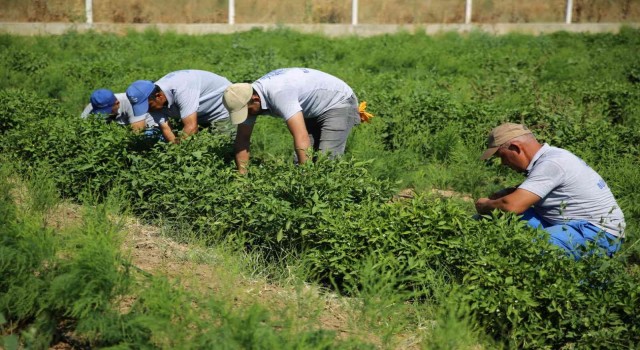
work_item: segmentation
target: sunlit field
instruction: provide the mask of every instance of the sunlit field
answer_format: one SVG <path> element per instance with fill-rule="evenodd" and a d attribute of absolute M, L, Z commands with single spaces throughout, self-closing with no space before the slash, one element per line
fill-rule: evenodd
<path fill-rule="evenodd" d="M 188 36 L 151 31 L 121 35 L 70 32 L 59 36 L 0 36 L 0 272 L 0 344 L 6 349 L 51 347 L 60 343 L 68 348 L 391 349 L 534 349 L 637 348 L 640 343 L 640 171 L 640 31 L 624 27 L 619 34 L 486 35 L 482 33 L 329 38 L 283 30 L 247 32 L 229 35 Z M 260 116 L 252 140 L 252 161 L 246 177 L 234 170 L 231 136 L 203 131 L 176 145 L 166 144 L 96 118 L 79 119 L 93 89 L 108 88 L 121 93 L 136 79 L 156 80 L 171 71 L 187 68 L 209 70 L 234 82 L 251 81 L 278 67 L 310 67 L 333 74 L 349 84 L 375 117 L 353 129 L 343 158 L 295 166 L 292 161 L 292 138 L 281 119 Z M 475 221 L 473 200 L 524 179 L 495 161 L 479 161 L 488 132 L 504 120 L 528 125 L 541 141 L 569 150 L 582 158 L 606 180 L 626 216 L 627 240 L 614 258 L 592 253 L 576 263 L 545 240 L 544 232 L 530 229 L 513 215 L 499 214 Z"/>

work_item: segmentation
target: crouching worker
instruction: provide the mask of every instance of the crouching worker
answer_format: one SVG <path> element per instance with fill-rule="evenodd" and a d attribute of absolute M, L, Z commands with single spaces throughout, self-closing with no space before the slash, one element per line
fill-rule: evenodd
<path fill-rule="evenodd" d="M 298 163 L 305 163 L 308 157 L 307 151 L 312 148 L 316 151 L 326 151 L 332 159 L 344 153 L 348 136 L 352 128 L 361 122 L 361 115 L 371 115 L 359 109 L 358 101 L 352 89 L 343 80 L 323 72 L 306 68 L 286 68 L 272 71 L 251 84 L 241 83 L 230 85 L 223 94 L 223 102 L 229 113 L 232 124 L 238 124 L 237 133 L 234 146 L 236 165 L 240 173 L 246 173 L 246 167 L 249 161 L 250 139 L 257 116 L 267 114 L 283 118 L 293 138 L 294 150 Z"/>
<path fill-rule="evenodd" d="M 114 94 L 110 89 L 98 89 L 93 91 L 90 97 L 90 102 L 85 108 L 81 115 L 81 118 L 86 118 L 90 115 L 104 115 L 106 123 L 114 122 L 120 125 L 128 125 L 136 132 L 141 132 L 144 130 L 145 134 L 154 134 L 156 129 L 159 133 L 158 125 L 149 114 L 144 114 L 139 116 L 135 116 L 132 106 L 125 93 Z"/>
<path fill-rule="evenodd" d="M 228 113 L 222 104 L 222 93 L 232 83 L 225 78 L 210 72 L 199 70 L 181 70 L 169 73 L 154 83 L 148 80 L 138 80 L 131 84 L 126 91 L 127 96 L 133 107 L 134 115 L 150 114 L 155 122 L 159 125 L 163 135 L 168 142 L 177 143 L 183 138 L 198 133 L 198 126 L 219 132 L 232 134 L 228 120 Z M 174 133 L 169 121 L 172 118 L 176 119 L 180 118 L 183 124 L 182 137 L 178 138 Z"/>
<path fill-rule="evenodd" d="M 580 247 L 592 242 L 606 251 L 609 256 L 619 250 L 624 238 L 625 221 L 623 214 L 612 193 L 603 179 L 580 158 L 566 150 L 539 143 L 531 131 L 521 124 L 505 123 L 493 129 L 488 137 L 486 150 L 480 159 L 485 160 L 495 155 L 501 159 L 502 164 L 526 176 L 525 181 L 515 188 L 508 188 L 500 191 L 487 198 L 479 198 L 475 204 L 478 214 L 488 214 L 494 209 L 522 214 L 522 220 L 526 220 L 531 227 L 545 229 L 550 235 L 550 242 L 563 249 L 577 261 L 580 257 Z"/>

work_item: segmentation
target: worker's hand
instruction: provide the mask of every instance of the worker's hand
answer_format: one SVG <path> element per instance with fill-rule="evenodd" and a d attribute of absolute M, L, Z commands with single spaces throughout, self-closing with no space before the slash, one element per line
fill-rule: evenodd
<path fill-rule="evenodd" d="M 489 204 L 492 200 L 488 198 L 479 198 L 475 203 L 475 205 L 476 211 L 480 214 L 484 215 L 485 214 L 489 214 L 493 208 Z"/>
<path fill-rule="evenodd" d="M 246 163 L 241 163 L 241 164 L 237 166 L 237 170 L 240 175 L 246 175 L 248 172 L 248 164 Z"/>

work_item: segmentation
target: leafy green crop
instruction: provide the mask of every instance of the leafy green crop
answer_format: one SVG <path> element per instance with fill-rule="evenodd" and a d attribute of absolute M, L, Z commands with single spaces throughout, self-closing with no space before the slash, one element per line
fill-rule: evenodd
<path fill-rule="evenodd" d="M 403 34 L 374 37 L 333 39 L 281 30 L 192 37 L 152 32 L 122 36 L 69 33 L 56 37 L 37 38 L 1 37 L 0 84 L 0 149 L 22 172 L 47 169 L 61 196 L 77 200 L 90 196 L 104 199 L 111 190 L 119 191 L 135 214 L 151 222 L 190 229 L 207 243 L 232 242 L 259 253 L 277 267 L 299 262 L 306 267 L 307 278 L 355 295 L 379 274 L 390 286 L 412 302 L 432 302 L 445 308 L 457 303 L 469 316 L 470 328 L 478 327 L 502 346 L 517 348 L 632 348 L 640 344 L 640 294 L 638 229 L 639 223 L 640 119 L 637 54 L 640 50 L 639 30 L 625 28 L 618 34 L 553 34 L 534 37 L 516 34 L 496 37 L 479 33 L 432 36 Z M 91 90 L 101 86 L 122 92 L 133 79 L 157 79 L 169 71 L 186 68 L 208 69 L 236 81 L 253 80 L 272 69 L 288 66 L 309 66 L 332 73 L 349 83 L 375 116 L 372 123 L 360 125 L 352 132 L 345 157 L 333 162 L 321 157 L 317 163 L 295 166 L 291 160 L 291 138 L 281 120 L 261 120 L 254 129 L 250 174 L 240 177 L 234 169 L 231 138 L 202 131 L 178 145 L 158 143 L 96 119 L 81 120 L 77 117 Z M 473 221 L 471 203 L 421 194 L 409 201 L 392 201 L 393 192 L 410 186 L 423 193 L 434 187 L 480 196 L 523 180 L 520 176 L 491 162 L 478 161 L 488 130 L 504 121 L 529 124 L 540 140 L 576 153 L 601 174 L 615 193 L 629 226 L 622 252 L 612 259 L 595 254 L 576 263 L 548 244 L 543 233 L 529 229 L 509 214 Z M 152 334 L 162 334 L 154 345 L 171 347 L 174 335 L 165 323 L 154 324 L 137 313 L 126 320 L 126 342 L 150 341 Z M 89 303 L 103 308 L 122 284 L 113 270 L 115 255 L 104 254 L 102 262 L 113 274 L 82 289 L 101 286 Z M 62 294 L 64 279 L 87 275 L 82 253 L 56 266 L 63 275 L 37 282 Z M 135 307 L 140 312 L 151 308 L 164 316 L 169 312 L 150 294 Z M 23 303 L 25 311 L 2 312 L 6 318 L 26 316 L 42 296 L 34 294 Z M 22 269 L 41 269 L 51 252 L 43 251 Z M 121 344 L 123 338 L 114 325 L 108 339 L 104 344 Z M 87 316 L 87 309 L 77 305 L 65 313 L 78 317 Z M 211 340 L 195 330 L 190 337 L 204 347 Z M 238 344 L 258 337 L 279 341 L 278 336 L 245 334 Z M 155 55 L 158 45 L 182 49 L 163 53 L 162 60 Z M 22 272 L 12 289 L 35 277 Z M 163 298 L 172 296 L 171 288 L 157 281 Z M 260 323 L 260 311 L 244 321 Z M 189 314 L 184 314 L 197 328 L 202 325 Z M 186 296 L 176 293 L 175 305 Z"/>

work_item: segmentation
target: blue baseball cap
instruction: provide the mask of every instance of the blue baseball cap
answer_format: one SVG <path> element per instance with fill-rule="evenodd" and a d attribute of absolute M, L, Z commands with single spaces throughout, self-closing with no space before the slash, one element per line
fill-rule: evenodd
<path fill-rule="evenodd" d="M 126 90 L 126 94 L 128 99 L 131 103 L 133 108 L 134 116 L 138 116 L 143 115 L 148 112 L 148 99 L 154 90 L 155 86 L 153 82 L 148 80 L 138 80 L 131 84 Z"/>
<path fill-rule="evenodd" d="M 117 101 L 115 95 L 111 90 L 107 89 L 98 89 L 93 91 L 90 97 L 90 102 L 93 108 L 91 112 L 93 114 L 112 114 L 112 109 L 116 102 Z"/>

